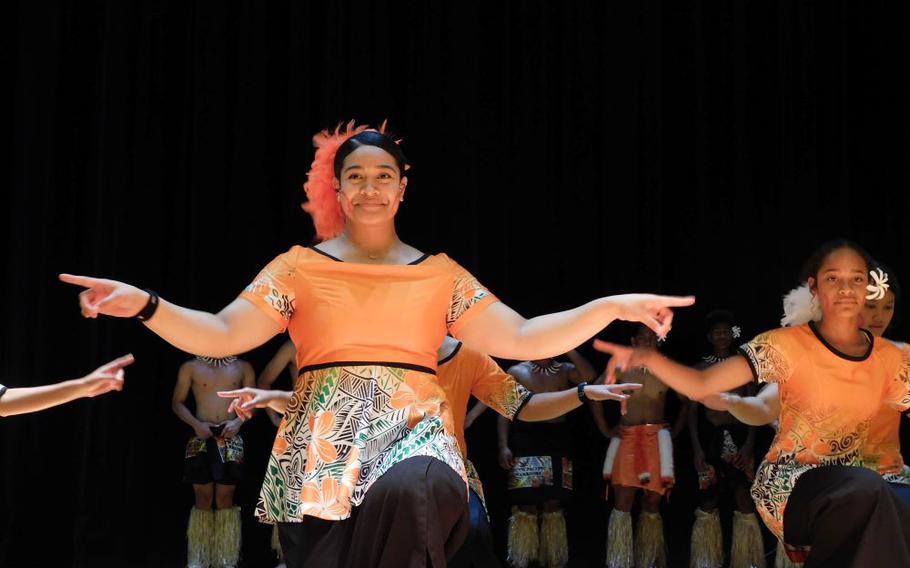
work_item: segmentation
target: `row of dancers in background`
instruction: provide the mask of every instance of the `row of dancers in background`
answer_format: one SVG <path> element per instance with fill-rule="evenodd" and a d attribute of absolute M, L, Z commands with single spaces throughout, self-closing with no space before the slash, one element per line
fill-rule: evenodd
<path fill-rule="evenodd" d="M 446 366 L 465 357 L 487 366 L 489 355 L 508 360 L 543 361 L 574 349 L 617 319 L 643 323 L 662 338 L 672 329 L 673 308 L 691 305 L 695 298 L 632 294 L 604 297 L 564 312 L 524 319 L 448 256 L 425 254 L 399 240 L 394 219 L 406 195 L 408 163 L 395 136 L 351 125 L 315 136 L 316 154 L 305 188 L 320 243 L 309 247 L 295 246 L 269 263 L 233 302 L 216 314 L 181 307 L 148 290 L 115 280 L 63 274 L 60 279 L 83 288 L 78 300 L 83 316 L 138 318 L 147 328 L 183 351 L 218 360 L 248 351 L 288 330 L 299 371 L 292 394 L 243 387 L 229 408 L 240 416 L 261 405 L 282 413 L 255 516 L 276 525 L 287 566 L 447 566 L 476 532 L 475 505 L 483 496 L 464 449 L 463 421 L 471 395 L 513 422 L 552 420 L 590 401 L 614 400 L 628 406 L 628 393 L 643 389 L 623 374 L 651 376 L 691 400 L 710 401 L 735 415 L 743 395 L 721 396 L 753 381 L 776 384 L 779 411 L 776 440 L 755 473 L 750 492 L 757 513 L 794 559 L 806 560 L 806 567 L 910 565 L 910 507 L 878 472 L 886 444 L 876 443 L 878 418 L 888 411 L 889 422 L 910 406 L 910 359 L 904 350 L 860 327 L 864 299 L 886 294 L 887 279 L 863 248 L 846 240 L 825 244 L 810 258 L 800 279 L 809 291 L 811 319 L 758 335 L 727 359 L 701 369 L 677 364 L 645 341 L 630 347 L 595 341 L 595 347 L 611 356 L 603 382 L 580 382 L 577 387 L 536 393 L 505 372 L 445 374 Z M 651 494 L 670 472 L 660 452 L 665 429 L 622 424 L 607 473 L 620 484 L 609 534 L 617 539 L 607 553 L 629 551 L 629 478 L 638 479 Z M 570 466 L 560 455 L 525 456 L 509 433 L 514 492 L 545 479 L 564 485 Z M 565 533 L 552 505 L 540 511 L 537 556 L 554 565 L 566 560 L 549 536 Z M 533 545 L 531 513 L 520 504 L 511 521 L 515 543 L 520 532 Z M 647 493 L 637 541 L 658 526 L 647 507 L 655 498 Z M 523 553 L 513 546 L 512 562 L 532 562 L 532 545 Z M 447 333 L 464 345 L 440 356 Z M 624 473 L 628 450 L 638 442 L 633 469 Z M 524 367 L 546 377 L 551 365 L 526 363 Z M 743 452 L 735 450 L 730 471 L 742 471 Z M 216 451 L 226 459 L 231 448 L 214 441 Z M 716 462 L 713 475 L 723 477 L 726 466 Z M 708 447 L 703 450 L 708 481 Z"/>

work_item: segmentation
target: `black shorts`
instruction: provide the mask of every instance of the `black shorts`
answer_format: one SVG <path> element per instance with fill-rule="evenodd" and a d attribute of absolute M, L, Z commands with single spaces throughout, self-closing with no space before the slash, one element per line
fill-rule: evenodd
<path fill-rule="evenodd" d="M 242 437 L 238 435 L 232 438 L 220 438 L 212 437 L 204 440 L 196 437 L 190 439 L 186 448 L 183 479 L 184 483 L 201 484 L 215 483 L 223 485 L 235 485 L 242 480 L 244 451 Z"/>

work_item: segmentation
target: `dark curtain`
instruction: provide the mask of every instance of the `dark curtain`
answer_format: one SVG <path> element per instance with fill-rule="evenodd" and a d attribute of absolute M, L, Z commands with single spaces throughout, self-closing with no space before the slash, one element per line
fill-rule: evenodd
<path fill-rule="evenodd" d="M 690 361 L 706 349 L 701 321 L 708 308 L 734 309 L 747 336 L 777 325 L 781 294 L 794 284 L 798 267 L 816 245 L 835 236 L 853 237 L 902 273 L 908 270 L 910 84 L 905 69 L 909 30 L 907 2 L 656 2 L 407 2 L 43 1 L 14 1 L 2 8 L 0 55 L 7 87 L 0 92 L 3 265 L 0 382 L 12 386 L 36 385 L 78 376 L 128 350 L 138 357 L 122 392 L 0 422 L 0 566 L 178 566 L 183 560 L 183 534 L 191 491 L 179 483 L 183 445 L 190 432 L 169 410 L 177 367 L 186 357 L 131 320 L 83 320 L 76 310 L 76 290 L 56 281 L 59 271 L 108 276 L 149 287 L 182 305 L 215 311 L 230 301 L 269 259 L 296 243 L 311 243 L 313 227 L 300 205 L 313 132 L 351 118 L 376 124 L 388 118 L 414 167 L 398 230 L 405 241 L 430 252 L 446 251 L 525 316 L 571 307 L 601 295 L 632 290 L 698 294 L 699 307 L 680 311 L 667 350 Z M 247 566 L 270 566 L 266 529 L 249 518 L 273 430 L 260 418 L 248 425 L 249 479 L 237 495 L 244 508 Z M 574 566 L 603 565 L 604 507 L 596 498 L 572 517 Z M 491 430 L 478 465 L 486 475 L 500 546 L 505 508 L 490 416 L 477 425 Z M 582 447 L 594 455 L 603 444 L 584 419 Z M 245 356 L 260 370 L 281 340 Z M 585 479 L 598 491 L 599 464 L 593 456 Z M 670 530 L 689 534 L 691 510 Z"/>

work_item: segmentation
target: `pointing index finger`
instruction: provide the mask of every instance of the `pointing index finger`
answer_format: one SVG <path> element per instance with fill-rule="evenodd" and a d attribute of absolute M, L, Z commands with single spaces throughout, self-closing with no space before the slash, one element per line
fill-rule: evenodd
<path fill-rule="evenodd" d="M 100 279 L 84 276 L 61 273 L 58 277 L 60 280 L 66 283 L 77 285 L 89 288 L 101 283 Z"/>
<path fill-rule="evenodd" d="M 660 296 L 660 303 L 668 307 L 685 307 L 693 305 L 696 299 L 695 296 Z"/>

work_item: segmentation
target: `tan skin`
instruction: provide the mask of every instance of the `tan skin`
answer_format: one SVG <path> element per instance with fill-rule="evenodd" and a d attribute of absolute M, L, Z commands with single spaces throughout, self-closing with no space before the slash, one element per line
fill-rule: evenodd
<path fill-rule="evenodd" d="M 661 423 L 665 421 L 665 412 L 666 400 L 669 389 L 664 383 L 646 369 L 638 368 L 617 375 L 617 384 L 632 382 L 643 384 L 642 389 L 633 394 L 626 402 L 626 412 L 621 417 L 619 426 L 631 426 L 645 424 Z M 639 488 L 613 484 L 614 494 L 614 509 L 629 513 L 633 507 Z M 648 328 L 639 328 L 631 339 L 633 347 L 657 349 L 657 336 Z M 645 489 L 642 493 L 642 510 L 649 512 L 658 512 L 661 499 L 661 494 Z M 676 436 L 683 426 L 685 417 L 681 414 L 671 433 Z M 607 430 L 606 435 L 612 437 L 619 435 L 619 428 Z M 603 415 L 602 406 L 598 412 Z"/>
<path fill-rule="evenodd" d="M 36 412 L 66 403 L 79 398 L 91 398 L 114 390 L 121 391 L 124 383 L 124 368 L 134 362 L 134 357 L 129 354 L 108 363 L 81 378 L 35 387 L 8 388 L 0 399 L 0 417 Z"/>
<path fill-rule="evenodd" d="M 296 347 L 292 341 L 288 339 L 279 349 L 263 370 L 256 382 L 257 389 L 270 390 L 273 384 L 280 374 L 286 369 L 291 377 L 291 384 L 293 385 L 299 373 L 296 362 Z M 282 415 L 271 408 L 265 408 L 271 422 L 277 427 L 280 423 Z"/>
<path fill-rule="evenodd" d="M 230 402 L 218 396 L 218 391 L 235 389 L 254 386 L 255 380 L 254 371 L 249 363 L 238 359 L 228 366 L 221 368 L 211 366 L 197 359 L 192 359 L 181 365 L 172 398 L 172 409 L 177 416 L 194 430 L 196 436 L 206 440 L 214 435 L 210 427 L 224 425 L 222 436 L 230 439 L 238 434 L 244 421 L 230 409 Z M 193 484 L 196 506 L 200 509 L 210 509 L 214 495 L 216 509 L 232 508 L 235 485 Z M 196 414 L 192 413 L 186 405 L 186 401 L 191 391 L 196 405 Z"/>

